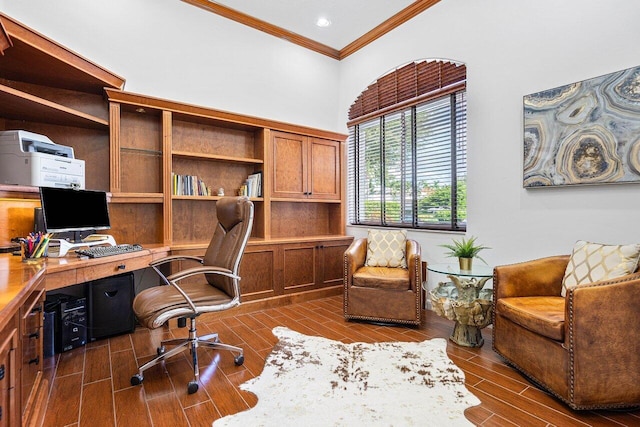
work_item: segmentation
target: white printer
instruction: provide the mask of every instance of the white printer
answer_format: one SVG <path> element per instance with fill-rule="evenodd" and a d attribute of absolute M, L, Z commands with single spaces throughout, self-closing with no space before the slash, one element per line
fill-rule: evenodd
<path fill-rule="evenodd" d="M 44 187 L 85 188 L 85 161 L 74 158 L 73 148 L 56 144 L 46 136 L 22 130 L 0 131 L 0 184 L 11 184 Z"/>

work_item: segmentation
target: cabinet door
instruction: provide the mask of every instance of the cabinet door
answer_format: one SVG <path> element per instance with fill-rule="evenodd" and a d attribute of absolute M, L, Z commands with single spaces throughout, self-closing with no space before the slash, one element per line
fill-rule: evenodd
<path fill-rule="evenodd" d="M 18 331 L 14 316 L 12 321 L 2 331 L 0 335 L 0 427 L 9 427 L 19 425 L 19 413 L 16 408 L 16 400 L 19 400 L 15 394 L 16 386 L 16 374 L 15 355 L 17 344 L 17 339 Z"/>
<path fill-rule="evenodd" d="M 323 286 L 338 285 L 342 283 L 344 275 L 344 253 L 350 245 L 351 240 L 342 240 L 333 242 L 329 241 L 323 242 L 319 244 L 319 254 L 317 259 L 319 264 L 317 270 L 318 273 L 317 282 Z"/>
<path fill-rule="evenodd" d="M 310 167 L 310 182 L 309 195 L 315 199 L 322 199 L 339 200 L 341 196 L 340 191 L 340 156 L 341 144 L 337 141 L 328 140 L 313 138 L 310 143 L 311 160 Z"/>
<path fill-rule="evenodd" d="M 316 288 L 316 274 L 315 270 L 317 265 L 316 259 L 317 255 L 317 242 L 306 242 L 304 243 L 298 243 L 283 245 L 283 271 L 284 293 L 300 292 Z"/>
<path fill-rule="evenodd" d="M 243 256 L 239 271 L 242 301 L 248 301 L 271 297 L 275 296 L 277 292 L 282 293 L 281 289 L 277 289 L 277 284 L 279 281 L 276 274 L 277 245 L 248 245 Z"/>
<path fill-rule="evenodd" d="M 21 381 L 21 397 L 22 407 L 21 409 L 25 419 L 29 419 L 33 414 L 32 414 L 35 397 L 38 393 L 42 376 L 43 350 L 42 336 L 45 294 L 45 290 L 35 290 L 29 297 L 26 302 L 22 307 L 20 312 L 21 320 L 21 324 L 20 329 L 22 337 L 22 344 L 21 348 L 22 358 Z"/>
<path fill-rule="evenodd" d="M 308 142 L 307 137 L 299 135 L 291 134 L 280 132 L 272 132 L 272 141 L 273 175 L 272 197 L 298 198 L 302 198 L 306 197 L 309 191 L 307 182 L 308 172 Z"/>

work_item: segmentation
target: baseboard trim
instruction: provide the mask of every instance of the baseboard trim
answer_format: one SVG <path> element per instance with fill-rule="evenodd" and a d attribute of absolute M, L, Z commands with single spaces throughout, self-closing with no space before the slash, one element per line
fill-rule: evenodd
<path fill-rule="evenodd" d="M 207 321 L 254 312 L 267 309 L 282 307 L 296 303 L 300 303 L 333 296 L 341 295 L 343 291 L 343 285 L 335 285 L 337 286 L 328 287 L 320 289 L 294 293 L 278 296 L 255 300 L 242 303 L 236 308 L 216 313 L 206 313 L 201 315 L 199 319 Z"/>

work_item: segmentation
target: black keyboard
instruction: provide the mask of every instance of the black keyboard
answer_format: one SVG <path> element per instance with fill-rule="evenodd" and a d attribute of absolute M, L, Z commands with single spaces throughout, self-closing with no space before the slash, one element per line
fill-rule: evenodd
<path fill-rule="evenodd" d="M 79 249 L 75 251 L 78 256 L 87 256 L 91 258 L 97 258 L 135 252 L 142 250 L 144 248 L 138 244 L 121 244 L 114 246 L 96 246 L 90 247 L 83 249 Z"/>

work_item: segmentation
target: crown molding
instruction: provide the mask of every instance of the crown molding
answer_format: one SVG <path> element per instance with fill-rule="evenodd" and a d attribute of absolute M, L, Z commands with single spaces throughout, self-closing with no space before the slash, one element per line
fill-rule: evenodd
<path fill-rule="evenodd" d="M 182 1 L 266 33 L 293 43 L 337 60 L 341 60 L 352 54 L 426 10 L 441 0 L 418 0 L 346 46 L 342 49 L 338 50 L 293 32 L 238 11 L 208 0 L 182 0 Z"/>

